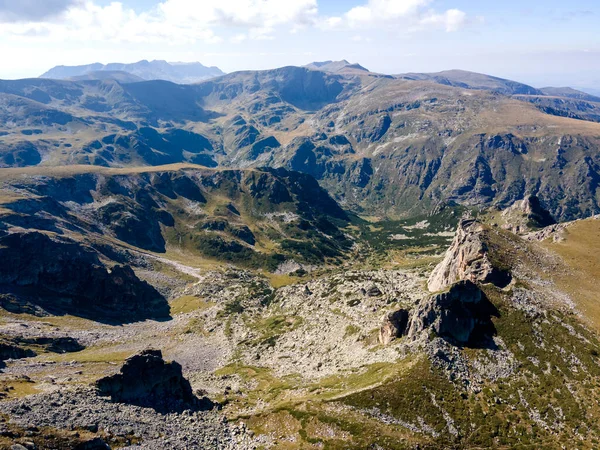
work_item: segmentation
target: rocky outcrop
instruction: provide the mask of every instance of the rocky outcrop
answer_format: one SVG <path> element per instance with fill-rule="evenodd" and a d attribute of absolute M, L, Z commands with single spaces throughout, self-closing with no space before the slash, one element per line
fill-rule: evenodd
<path fill-rule="evenodd" d="M 104 265 L 95 251 L 73 240 L 35 232 L 30 233 L 12 233 L 0 238 L 0 306 L 15 312 L 31 309 L 31 305 L 36 305 L 49 313 L 58 314 L 70 314 L 89 318 L 100 321 L 119 322 L 128 322 L 153 318 L 169 318 L 169 307 L 165 298 L 149 284 L 139 279 L 129 266 L 116 266 L 109 268 Z"/>
<path fill-rule="evenodd" d="M 506 222 L 502 227 L 517 234 L 529 232 L 533 230 L 547 227 L 557 223 L 550 213 L 542 205 L 538 197 L 534 196 L 529 196 L 523 200 L 517 201 L 513 205 L 502 212 L 502 216 Z"/>
<path fill-rule="evenodd" d="M 85 349 L 76 339 L 69 337 L 24 337 L 4 335 L 0 335 L 0 368 L 4 367 L 4 361 L 11 359 L 22 359 L 36 356 L 38 352 L 46 352 L 59 353 L 76 352 Z"/>
<path fill-rule="evenodd" d="M 19 346 L 12 342 L 4 340 L 0 340 L 0 367 L 2 367 L 3 362 L 10 359 L 19 359 L 36 356 L 36 354 L 32 350 L 23 348 Z"/>
<path fill-rule="evenodd" d="M 473 344 L 480 338 L 493 333 L 494 329 L 491 319 L 492 315 L 497 315 L 496 309 L 487 299 L 477 285 L 470 281 L 464 280 L 455 284 L 446 292 L 436 294 L 422 301 L 412 314 L 407 335 L 411 338 L 416 338 L 422 331 L 431 330 L 438 336 L 454 344 L 461 345 Z"/>
<path fill-rule="evenodd" d="M 443 260 L 434 270 L 428 279 L 428 288 L 432 293 L 444 290 L 456 282 L 462 280 L 468 280 L 475 283 L 479 282 L 486 283 L 491 282 L 503 288 L 510 282 L 511 276 L 507 271 L 494 265 L 489 256 L 489 250 L 486 235 L 487 231 L 484 225 L 474 219 L 462 219 L 459 223 L 455 237 Z"/>
<path fill-rule="evenodd" d="M 379 331 L 378 340 L 380 344 L 387 345 L 397 338 L 401 337 L 406 334 L 409 318 L 409 310 L 401 309 L 385 315 L 383 319 L 383 323 Z"/>
<path fill-rule="evenodd" d="M 211 409 L 214 405 L 207 399 L 198 399 L 193 393 L 189 381 L 183 377 L 181 365 L 176 362 L 164 362 L 161 350 L 146 350 L 127 359 L 121 368 L 120 373 L 100 379 L 95 383 L 100 395 L 109 397 L 115 402 L 131 404 L 146 407 L 150 407 L 162 412 L 205 409 Z"/>

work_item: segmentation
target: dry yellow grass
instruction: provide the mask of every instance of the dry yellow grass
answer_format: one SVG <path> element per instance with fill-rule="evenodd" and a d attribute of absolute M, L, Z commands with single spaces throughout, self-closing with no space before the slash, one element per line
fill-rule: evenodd
<path fill-rule="evenodd" d="M 193 169 L 205 171 L 222 172 L 231 171 L 236 169 L 209 168 L 204 166 L 188 163 L 178 163 L 169 165 L 153 166 L 143 166 L 123 168 L 108 168 L 99 166 L 85 165 L 57 166 L 59 167 L 45 166 L 36 166 L 20 168 L 4 168 L 0 169 L 0 180 L 10 180 L 25 176 L 34 176 L 39 175 L 59 177 L 64 176 L 71 176 L 76 174 L 97 173 L 107 175 L 122 175 L 183 170 L 186 169 Z M 243 169 L 247 171 L 256 171 L 256 169 Z"/>
<path fill-rule="evenodd" d="M 171 314 L 184 314 L 189 313 L 194 311 L 208 309 L 216 304 L 213 302 L 209 302 L 201 298 L 194 296 L 182 296 L 170 302 L 171 310 Z"/>
<path fill-rule="evenodd" d="M 578 307 L 595 327 L 600 331 L 600 220 L 589 219 L 572 224 L 564 233 L 565 241 L 556 243 L 552 242 L 543 242 L 544 246 L 560 255 L 567 265 L 567 270 L 555 274 L 554 278 L 559 288 L 567 292 L 577 304 Z"/>

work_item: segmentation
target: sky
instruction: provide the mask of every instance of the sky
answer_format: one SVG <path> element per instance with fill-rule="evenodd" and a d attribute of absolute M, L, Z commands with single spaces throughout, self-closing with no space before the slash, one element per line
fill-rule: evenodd
<path fill-rule="evenodd" d="M 54 66 L 161 59 L 169 61 L 199 61 L 206 65 L 215 65 L 227 72 L 248 69 L 265 69 L 289 65 L 302 65 L 314 61 L 347 59 L 380 73 L 431 72 L 450 69 L 470 70 L 513 79 L 541 87 L 549 85 L 574 87 L 600 90 L 600 0 L 208 0 L 0 0 L 0 79 L 35 77 Z"/>

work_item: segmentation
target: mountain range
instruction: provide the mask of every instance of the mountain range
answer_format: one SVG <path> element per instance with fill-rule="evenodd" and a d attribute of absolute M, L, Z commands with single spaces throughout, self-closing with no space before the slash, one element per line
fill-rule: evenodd
<path fill-rule="evenodd" d="M 151 61 L 143 60 L 136 63 L 125 64 L 117 63 L 112 63 L 104 65 L 99 63 L 77 66 L 57 66 L 42 74 L 39 78 L 60 79 L 99 79 L 112 78 L 122 82 L 133 82 L 145 80 L 164 80 L 182 84 L 194 83 L 225 74 L 218 67 L 207 67 L 198 62 L 192 63 L 176 63 L 157 60 Z"/>
<path fill-rule="evenodd" d="M 597 192 L 600 104 L 596 98 L 574 90 L 552 89 L 539 90 L 523 84 L 485 75 L 456 71 L 427 75 L 382 76 L 344 63 L 334 64 L 336 73 L 307 68 L 287 67 L 273 70 L 237 72 L 192 85 L 180 85 L 158 80 L 133 83 L 107 78 L 99 80 L 21 80 L 0 82 L 3 104 L 0 114 L 4 122 L 0 160 L 4 166 L 88 164 L 115 167 L 189 162 L 214 167 L 284 167 L 314 176 L 337 201 L 362 213 L 408 217 L 433 210 L 448 201 L 473 206 L 507 206 L 528 195 L 537 195 L 557 218 L 568 220 L 599 212 Z M 339 67 L 351 67 L 348 73 Z"/>
<path fill-rule="evenodd" d="M 382 75 L 344 60 L 224 74 L 211 69 L 210 79 L 194 79 L 206 68 L 158 62 L 54 69 L 40 78 L 0 82 L 0 448 L 106 449 L 110 448 L 237 449 L 532 449 L 597 448 L 600 441 L 600 308 L 597 291 L 600 274 L 600 98 L 569 88 L 538 88 L 493 76 L 455 70 L 431 74 Z"/>

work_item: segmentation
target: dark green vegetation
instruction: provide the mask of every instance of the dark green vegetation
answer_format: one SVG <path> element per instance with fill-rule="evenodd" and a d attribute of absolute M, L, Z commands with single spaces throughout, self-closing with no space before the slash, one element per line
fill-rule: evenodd
<path fill-rule="evenodd" d="M 400 250 L 416 248 L 430 251 L 435 254 L 446 248 L 454 235 L 458 221 L 467 209 L 455 204 L 441 206 L 432 213 L 418 216 L 408 219 L 375 221 L 371 222 L 354 216 L 352 222 L 359 230 L 358 235 L 361 241 L 367 243 L 376 252 L 384 253 L 393 250 Z"/>

